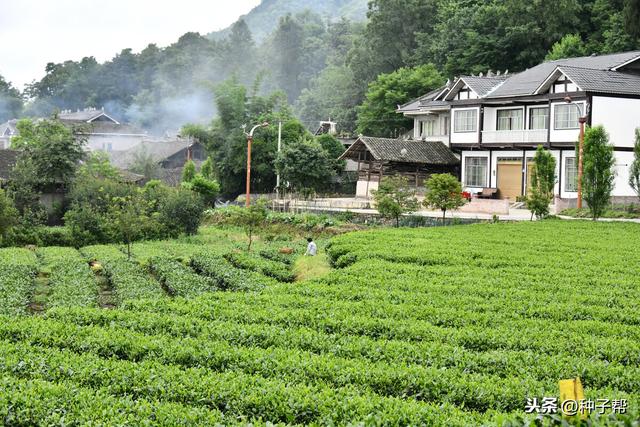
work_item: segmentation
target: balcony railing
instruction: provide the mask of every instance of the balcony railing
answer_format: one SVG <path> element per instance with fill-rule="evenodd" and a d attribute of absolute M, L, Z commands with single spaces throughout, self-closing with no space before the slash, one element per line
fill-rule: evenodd
<path fill-rule="evenodd" d="M 515 130 L 493 131 L 482 131 L 483 138 L 481 142 L 486 143 L 542 143 L 547 142 L 548 131 L 545 128 L 540 130 Z"/>

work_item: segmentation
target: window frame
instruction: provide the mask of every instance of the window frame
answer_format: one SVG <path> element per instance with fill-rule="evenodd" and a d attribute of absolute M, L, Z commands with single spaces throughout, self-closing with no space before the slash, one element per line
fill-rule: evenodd
<path fill-rule="evenodd" d="M 477 132 L 478 126 L 478 109 L 459 109 L 454 111 L 454 123 L 453 125 L 454 133 L 473 133 Z M 459 121 L 458 123 L 459 118 L 462 114 L 460 113 L 465 113 L 465 115 L 470 112 L 471 116 L 472 129 L 468 130 L 465 125 L 465 130 L 460 130 L 458 127 Z M 468 121 L 468 117 L 464 119 L 460 119 L 460 121 L 464 120 L 466 126 Z"/>
<path fill-rule="evenodd" d="M 576 157 L 565 157 L 564 174 L 564 184 L 563 188 L 565 192 L 573 193 L 577 192 L 578 166 Z M 572 164 L 570 167 L 570 159 Z M 572 175 L 572 179 L 568 178 Z"/>
<path fill-rule="evenodd" d="M 482 188 L 488 187 L 487 183 L 488 157 L 480 156 L 469 156 L 465 158 L 465 187 Z M 480 168 L 483 170 L 483 174 L 473 173 L 469 174 L 469 168 Z M 475 181 L 472 183 L 469 182 L 470 176 L 475 178 L 480 177 L 481 181 L 477 182 Z M 469 164 L 476 161 L 480 162 L 477 164 Z"/>
<path fill-rule="evenodd" d="M 524 130 L 524 108 L 501 108 L 496 110 L 496 131 L 507 131 Z M 501 120 L 500 113 L 506 112 L 510 113 L 516 111 L 520 113 L 520 122 L 521 126 L 517 128 L 511 127 L 507 129 L 500 129 L 500 122 Z M 506 118 L 510 121 L 509 122 L 510 126 L 512 126 L 514 122 L 514 118 L 515 117 L 511 116 Z"/>
<path fill-rule="evenodd" d="M 549 130 L 550 122 L 550 110 L 548 106 L 541 106 L 539 107 L 530 107 L 529 110 L 529 120 L 528 127 L 529 125 L 529 130 Z M 546 112 L 543 117 L 544 117 L 545 125 L 547 127 L 541 128 L 534 128 L 533 125 L 534 113 L 533 115 L 534 110 L 546 110 Z"/>
<path fill-rule="evenodd" d="M 556 104 L 554 107 L 554 130 L 574 130 L 579 129 L 580 125 L 579 126 L 580 111 L 584 111 L 585 106 L 584 103 L 567 103 L 563 104 Z M 559 108 L 567 109 L 567 111 L 571 112 L 575 112 L 575 126 L 570 126 L 574 123 L 570 123 L 571 116 L 569 113 L 567 116 L 567 127 L 559 127 L 559 118 L 558 120 L 559 112 L 558 114 Z M 581 109 L 579 110 L 575 105 L 580 105 Z"/>

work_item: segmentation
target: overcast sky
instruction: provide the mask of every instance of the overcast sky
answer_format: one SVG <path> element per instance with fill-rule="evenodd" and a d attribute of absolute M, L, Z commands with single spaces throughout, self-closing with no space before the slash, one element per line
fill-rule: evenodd
<path fill-rule="evenodd" d="M 0 74 L 20 89 L 23 85 L 43 76 L 46 63 L 80 59 L 86 56 L 94 56 L 100 62 L 110 59 L 123 48 L 131 48 L 138 52 L 151 42 L 164 46 L 175 42 L 184 32 L 195 31 L 203 34 L 224 28 L 236 21 L 239 16 L 246 13 L 259 4 L 261 0 L 111 0 L 107 1 L 89 0 L 0 0 Z"/>

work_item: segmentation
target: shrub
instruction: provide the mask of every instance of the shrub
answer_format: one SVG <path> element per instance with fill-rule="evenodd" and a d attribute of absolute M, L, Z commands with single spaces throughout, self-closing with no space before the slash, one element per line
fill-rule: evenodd
<path fill-rule="evenodd" d="M 201 221 L 204 206 L 200 197 L 192 191 L 184 189 L 179 189 L 170 192 L 164 200 L 160 203 L 159 212 L 159 221 L 166 227 L 169 234 L 174 236 L 182 234 L 192 235 L 196 234 Z"/>

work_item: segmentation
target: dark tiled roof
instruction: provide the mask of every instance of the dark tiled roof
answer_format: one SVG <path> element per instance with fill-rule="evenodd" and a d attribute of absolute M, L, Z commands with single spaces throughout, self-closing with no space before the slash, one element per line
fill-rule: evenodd
<path fill-rule="evenodd" d="M 415 140 L 409 140 L 369 137 L 361 136 L 340 158 L 348 158 L 350 153 L 358 150 L 362 143 L 376 160 L 435 165 L 451 165 L 458 164 L 459 160 L 448 147 L 441 142 L 431 142 Z"/>
<path fill-rule="evenodd" d="M 126 151 L 117 151 L 109 153 L 111 163 L 118 168 L 125 169 L 129 168 L 134 162 L 138 153 L 145 152 L 155 161 L 159 163 L 164 160 L 189 147 L 193 143 L 186 139 L 178 139 L 170 141 L 145 141 Z"/>
<path fill-rule="evenodd" d="M 538 65 L 521 73 L 514 75 L 492 92 L 487 98 L 515 96 L 524 96 L 532 94 L 547 78 L 557 67 L 562 66 L 578 67 L 593 70 L 610 70 L 640 56 L 640 51 L 634 51 L 615 54 L 607 55 L 570 58 L 547 62 Z"/>
<path fill-rule="evenodd" d="M 427 102 L 431 100 L 437 96 L 445 87 L 441 87 L 434 90 L 418 98 L 412 100 L 402 105 L 398 106 L 398 112 L 407 112 L 419 110 L 422 102 Z"/>
<path fill-rule="evenodd" d="M 495 88 L 504 82 L 510 75 L 502 75 L 500 76 L 487 76 L 483 77 L 477 76 L 468 76 L 462 77 L 463 80 L 478 96 L 483 97 L 489 93 Z"/>
<path fill-rule="evenodd" d="M 588 69 L 569 66 L 561 66 L 557 68 L 570 78 L 570 80 L 576 84 L 584 91 L 614 94 L 633 95 L 640 95 L 640 76 L 613 71 L 597 70 Z"/>
<path fill-rule="evenodd" d="M 20 151 L 12 150 L 0 150 L 0 180 L 8 180 L 10 176 L 10 173 L 17 160 Z"/>
<path fill-rule="evenodd" d="M 86 109 L 79 111 L 66 111 L 60 112 L 58 116 L 60 120 L 65 121 L 72 121 L 89 122 L 93 121 L 102 116 L 108 121 L 113 123 L 117 122 L 102 110 L 94 109 Z"/>

